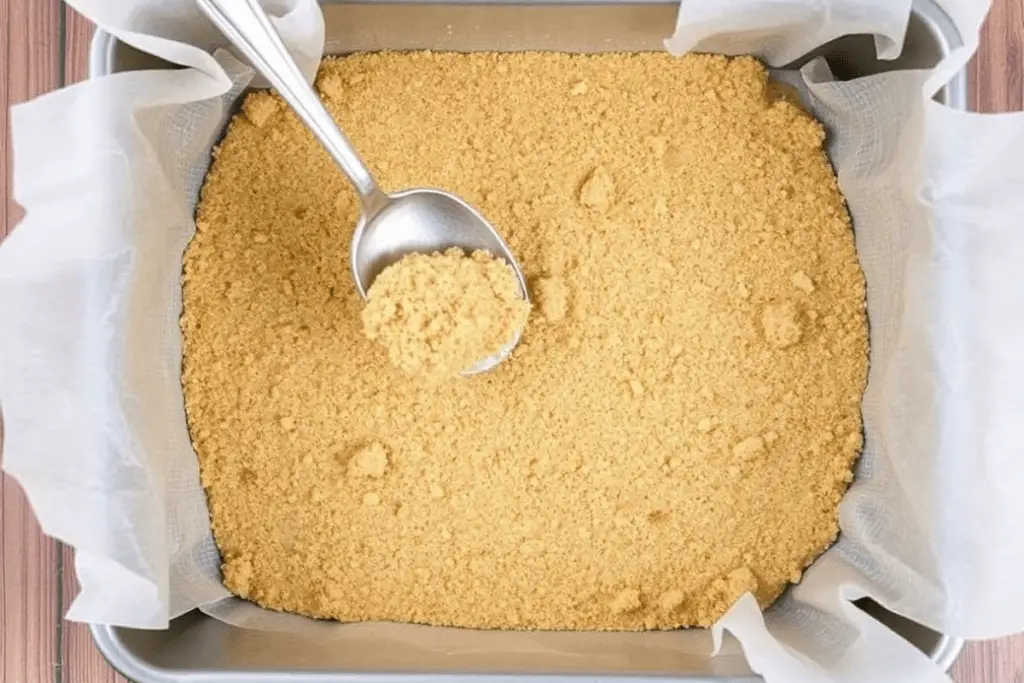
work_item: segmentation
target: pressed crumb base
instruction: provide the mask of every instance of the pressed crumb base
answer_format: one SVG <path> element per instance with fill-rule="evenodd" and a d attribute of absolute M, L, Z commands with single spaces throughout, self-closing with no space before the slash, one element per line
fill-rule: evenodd
<path fill-rule="evenodd" d="M 767 72 L 753 59 L 698 56 L 412 53 L 362 54 L 325 62 L 317 81 L 326 103 L 387 188 L 441 186 L 471 201 L 508 239 L 528 275 L 536 307 L 514 356 L 491 373 L 437 384 L 406 377 L 361 330 L 361 303 L 344 259 L 359 207 L 346 181 L 292 113 L 269 93 L 250 94 L 219 149 L 203 193 L 184 273 L 184 387 L 187 411 L 229 590 L 269 608 L 346 621 L 391 620 L 488 628 L 575 629 L 649 629 L 711 624 L 747 589 L 766 607 L 836 537 L 838 506 L 861 446 L 860 404 L 868 366 L 864 287 L 844 202 L 823 149 L 823 128 L 767 82 Z"/>

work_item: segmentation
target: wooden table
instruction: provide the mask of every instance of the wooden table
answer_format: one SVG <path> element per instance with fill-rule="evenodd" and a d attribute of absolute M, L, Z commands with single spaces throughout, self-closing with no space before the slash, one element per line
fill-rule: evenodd
<path fill-rule="evenodd" d="M 125 680 L 110 669 L 95 650 L 85 627 L 61 619 L 77 589 L 70 548 L 42 535 L 18 485 L 8 477 L 0 481 L 0 666 L 4 683 L 95 683 Z M 91 26 L 58 0 L 0 0 L 0 109 L 85 78 Z M 972 68 L 972 103 L 979 111 L 1012 111 L 1024 109 L 1024 0 L 996 0 L 985 31 L 982 50 Z M 952 670 L 956 683 L 1024 683 L 1024 635 L 992 642 L 969 644 Z M 12 200 L 9 185 L 9 125 L 6 115 L 0 121 L 0 240 L 17 225 L 22 213 Z"/>

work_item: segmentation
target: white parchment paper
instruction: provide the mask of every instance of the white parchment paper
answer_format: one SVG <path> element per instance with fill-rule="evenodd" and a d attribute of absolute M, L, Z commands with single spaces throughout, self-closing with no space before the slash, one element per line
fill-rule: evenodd
<path fill-rule="evenodd" d="M 713 630 L 736 635 L 752 666 L 773 683 L 949 680 L 925 656 L 850 604 L 867 595 L 893 610 L 947 634 L 984 639 L 1024 629 L 1024 426 L 1024 285 L 1017 273 L 1024 263 L 1024 114 L 974 115 L 935 104 L 930 95 L 973 54 L 987 1 L 944 0 L 966 43 L 937 68 L 836 82 L 819 61 L 789 76 L 830 132 L 830 152 L 853 217 L 859 254 L 867 277 L 872 363 L 864 405 L 866 444 L 856 479 L 841 508 L 842 539 L 806 572 L 803 582 L 763 616 L 748 595 Z M 4 420 L 4 469 L 22 483 L 45 531 L 75 546 L 82 590 L 68 618 L 144 628 L 164 628 L 168 620 L 199 605 L 219 618 L 253 627 L 301 632 L 313 623 L 225 599 L 194 452 L 188 440 L 180 388 L 180 264 L 199 187 L 230 104 L 252 76 L 244 65 L 211 47 L 223 42 L 188 2 L 74 0 L 77 9 L 126 42 L 187 69 L 123 73 L 71 87 L 14 108 L 15 197 L 28 214 L 0 249 L 0 399 Z M 695 50 L 754 54 L 779 67 L 840 34 L 871 33 L 881 57 L 898 56 L 910 9 L 910 0 L 682 0 L 677 33 L 665 43 L 674 54 Z M 267 3 L 306 73 L 312 75 L 323 46 L 323 22 L 313 0 Z"/>

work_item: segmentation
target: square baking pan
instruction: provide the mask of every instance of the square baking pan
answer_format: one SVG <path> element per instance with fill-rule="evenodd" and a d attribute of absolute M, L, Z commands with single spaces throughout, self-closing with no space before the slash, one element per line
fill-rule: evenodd
<path fill-rule="evenodd" d="M 397 681 L 514 680 L 520 677 L 543 680 L 660 681 L 683 680 L 692 683 L 754 682 L 762 680 L 750 670 L 737 643 L 728 637 L 720 654 L 712 659 L 710 632 L 698 629 L 644 633 L 601 633 L 503 632 L 393 624 L 349 625 L 310 629 L 303 636 L 241 629 L 210 618 L 197 610 L 173 620 L 166 631 L 153 631 L 94 625 L 90 630 L 99 649 L 114 667 L 137 683 L 306 683 L 332 681 Z M 511 2 L 364 1 L 324 3 L 327 54 L 383 50 L 521 51 L 546 50 L 570 52 L 647 51 L 664 49 L 662 41 L 673 32 L 679 0 L 595 0 Z M 824 56 L 837 78 L 848 79 L 886 71 L 932 67 L 961 42 L 951 22 L 932 0 L 915 0 L 902 56 L 893 61 L 878 61 L 871 36 L 849 36 L 836 40 L 802 59 Z M 865 602 L 862 607 L 943 667 L 948 669 L 963 643 Z M 125 71 L 165 67 L 164 63 L 118 42 L 110 35 L 99 31 L 93 41 L 90 64 L 91 77 Z M 961 73 L 935 96 L 951 107 L 966 108 L 967 76 Z"/>

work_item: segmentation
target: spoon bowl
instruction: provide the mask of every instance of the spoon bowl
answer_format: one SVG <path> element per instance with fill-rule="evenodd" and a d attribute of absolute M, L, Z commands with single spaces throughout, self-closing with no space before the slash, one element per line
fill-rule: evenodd
<path fill-rule="evenodd" d="M 494 228 L 470 205 L 454 195 L 435 189 L 412 189 L 389 195 L 382 195 L 372 207 L 372 212 L 364 211 L 356 227 L 351 246 L 351 268 L 358 292 L 365 299 L 374 280 L 383 270 L 408 254 L 442 252 L 452 247 L 459 247 L 470 253 L 479 250 L 487 251 L 495 258 L 504 260 L 512 269 L 516 277 L 520 296 L 529 303 L 525 277 L 506 243 Z M 519 342 L 522 330 L 518 331 L 498 353 L 480 360 L 461 374 L 467 376 L 491 370 L 508 356 Z"/>
<path fill-rule="evenodd" d="M 358 222 L 351 245 L 351 267 L 358 292 L 365 298 L 376 276 L 384 269 L 409 253 L 425 253 L 442 252 L 453 247 L 463 248 L 467 253 L 483 250 L 508 263 L 512 268 L 517 278 L 520 296 L 528 300 L 525 279 L 506 243 L 492 226 L 471 206 L 454 195 L 436 189 L 412 189 L 386 196 L 380 208 L 370 215 L 364 213 Z"/>

